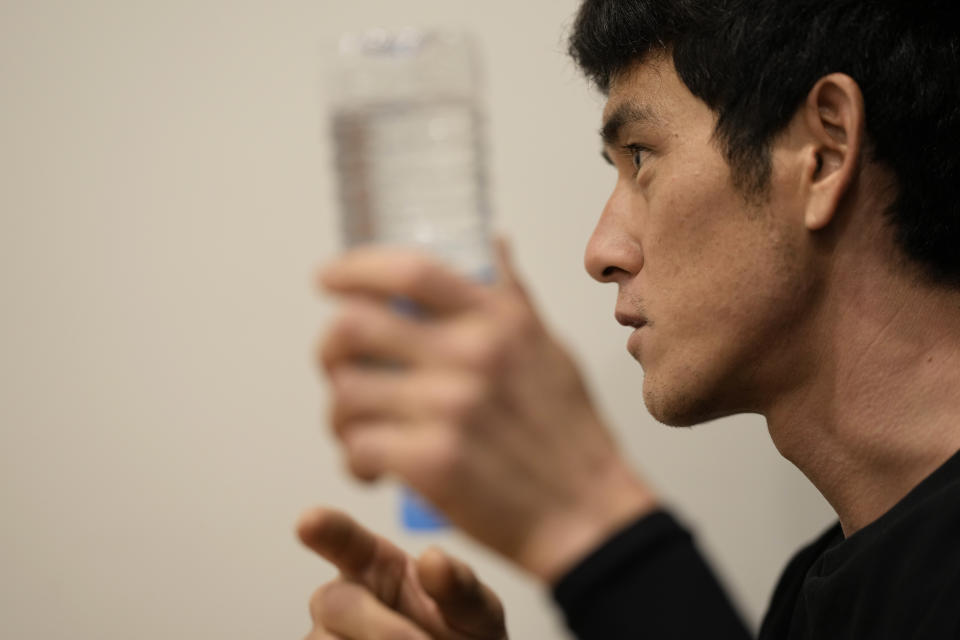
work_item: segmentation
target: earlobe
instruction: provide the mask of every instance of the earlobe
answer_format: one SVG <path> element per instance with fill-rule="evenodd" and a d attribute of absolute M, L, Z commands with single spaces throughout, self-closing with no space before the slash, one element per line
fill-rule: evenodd
<path fill-rule="evenodd" d="M 808 199 L 804 218 L 805 226 L 812 231 L 823 229 L 834 219 L 860 168 L 860 157 L 865 117 L 862 93 L 856 82 L 845 74 L 835 73 L 821 78 L 809 93 L 802 111 L 803 125 L 808 138 L 805 179 L 807 183 Z"/>
<path fill-rule="evenodd" d="M 822 207 L 819 207 L 814 210 L 808 209 L 805 219 L 805 225 L 808 230 L 813 231 L 821 230 L 827 226 L 832 219 L 832 216 L 826 213 L 826 209 Z"/>

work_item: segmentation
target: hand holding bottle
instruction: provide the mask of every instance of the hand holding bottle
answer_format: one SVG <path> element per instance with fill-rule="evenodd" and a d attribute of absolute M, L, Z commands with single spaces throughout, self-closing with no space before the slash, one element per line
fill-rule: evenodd
<path fill-rule="evenodd" d="M 332 394 L 331 422 L 353 474 L 368 481 L 390 473 L 414 488 L 464 531 L 542 579 L 554 580 L 607 536 L 656 504 L 652 492 L 630 471 L 597 414 L 573 360 L 546 330 L 501 247 L 498 280 L 494 285 L 479 285 L 422 253 L 407 250 L 369 247 L 350 251 L 321 272 L 321 287 L 344 300 L 343 308 L 322 343 L 319 358 L 330 379 Z M 396 313 L 389 301 L 400 297 L 414 301 L 423 313 L 417 317 Z M 386 361 L 396 365 L 388 368 L 369 364 Z"/>

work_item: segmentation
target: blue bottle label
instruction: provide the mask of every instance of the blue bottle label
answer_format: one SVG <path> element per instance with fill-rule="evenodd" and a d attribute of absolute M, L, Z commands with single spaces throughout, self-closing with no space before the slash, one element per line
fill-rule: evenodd
<path fill-rule="evenodd" d="M 449 527 L 449 522 L 421 497 L 408 488 L 404 487 L 401 504 L 401 517 L 403 525 L 409 530 L 415 532 L 425 532 L 441 530 Z"/>

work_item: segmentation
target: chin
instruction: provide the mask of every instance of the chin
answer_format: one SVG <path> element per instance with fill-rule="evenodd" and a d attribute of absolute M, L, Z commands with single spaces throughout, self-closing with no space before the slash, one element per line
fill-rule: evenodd
<path fill-rule="evenodd" d="M 684 387 L 680 385 L 659 385 L 650 376 L 644 378 L 643 399 L 648 411 L 657 421 L 669 426 L 680 427 L 689 427 L 723 417 L 732 413 L 721 410 L 710 394 L 704 393 L 703 390 L 691 385 Z"/>

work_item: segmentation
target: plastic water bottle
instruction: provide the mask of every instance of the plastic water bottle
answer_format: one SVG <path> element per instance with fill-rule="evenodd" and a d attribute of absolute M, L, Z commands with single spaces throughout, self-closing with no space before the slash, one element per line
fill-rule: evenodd
<path fill-rule="evenodd" d="M 480 74 L 475 45 L 466 34 L 410 29 L 391 31 L 379 29 L 343 36 L 331 90 L 331 117 L 340 190 L 342 228 L 347 246 L 368 243 L 397 245 L 426 249 L 467 276 L 490 282 L 494 274 L 489 228 L 489 206 L 486 179 Z M 417 496 L 405 491 L 401 519 L 410 530 L 429 530 L 444 526 L 444 521 Z"/>

